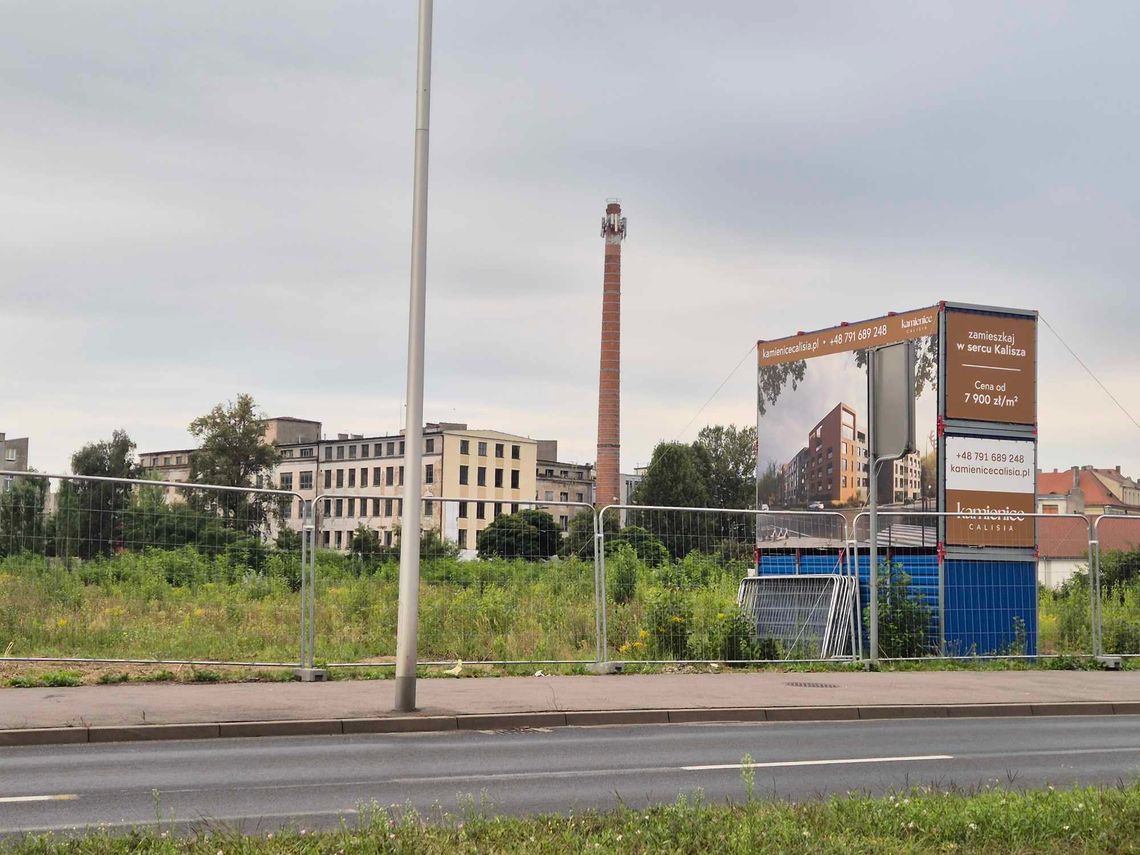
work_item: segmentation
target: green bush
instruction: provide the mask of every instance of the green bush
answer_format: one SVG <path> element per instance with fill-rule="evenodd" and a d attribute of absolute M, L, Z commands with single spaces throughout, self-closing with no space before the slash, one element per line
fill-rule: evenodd
<path fill-rule="evenodd" d="M 606 560 L 606 572 L 610 601 L 619 604 L 624 604 L 633 600 L 636 593 L 639 573 L 641 563 L 632 546 L 627 543 L 619 543 Z"/>
<path fill-rule="evenodd" d="M 879 655 L 886 658 L 901 658 L 927 656 L 933 653 L 928 638 L 933 612 L 922 600 L 912 594 L 910 589 L 911 577 L 904 572 L 900 564 L 883 562 L 878 575 L 879 622 L 878 631 Z M 869 606 L 864 609 L 864 622 L 870 626 L 870 611 Z"/>
<path fill-rule="evenodd" d="M 688 658 L 689 633 L 692 622 L 692 601 L 682 591 L 675 588 L 663 588 L 650 593 L 647 605 L 647 620 L 651 645 L 650 650 L 652 658 L 667 659 L 681 659 Z"/>

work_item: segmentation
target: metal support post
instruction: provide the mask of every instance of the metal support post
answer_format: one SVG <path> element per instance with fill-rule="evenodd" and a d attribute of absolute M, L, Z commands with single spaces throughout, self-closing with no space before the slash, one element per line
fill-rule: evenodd
<path fill-rule="evenodd" d="M 879 656 L 878 635 L 878 556 L 877 552 L 878 524 L 877 506 L 878 498 L 878 457 L 874 454 L 875 442 L 873 434 L 874 426 L 875 400 L 874 389 L 875 349 L 870 349 L 867 353 L 868 387 L 868 446 L 869 454 L 868 463 L 869 479 L 868 490 L 870 539 L 869 550 L 869 661 L 873 667 L 877 665 Z"/>
<path fill-rule="evenodd" d="M 410 712 L 415 709 L 419 586 L 420 577 L 421 481 L 423 414 L 426 286 L 427 209 L 432 16 L 433 0 L 420 0 L 415 145 L 412 240 L 405 434 L 405 480 L 402 522 L 395 685 L 395 711 Z"/>

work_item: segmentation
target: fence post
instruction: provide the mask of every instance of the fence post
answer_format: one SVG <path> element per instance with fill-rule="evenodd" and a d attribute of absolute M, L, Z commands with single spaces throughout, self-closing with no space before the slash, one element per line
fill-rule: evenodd
<path fill-rule="evenodd" d="M 603 508 L 595 513 L 595 559 L 599 571 L 598 588 L 598 593 L 600 605 L 600 624 L 601 628 L 600 643 L 600 664 L 603 668 L 608 659 L 607 593 L 606 588 L 605 546 L 604 529 L 604 515 L 606 508 Z"/>
<path fill-rule="evenodd" d="M 1103 644 L 1101 622 L 1101 618 L 1099 526 L 1100 516 L 1094 525 L 1089 526 L 1089 577 L 1090 599 L 1090 631 L 1093 656 L 1097 658 L 1103 656 Z"/>
<path fill-rule="evenodd" d="M 313 501 L 306 514 L 306 502 L 301 499 L 302 515 L 301 579 L 301 616 L 302 656 L 300 667 L 294 671 L 296 677 L 303 682 L 315 682 L 327 680 L 327 671 L 315 667 L 315 611 L 316 589 L 315 582 L 316 556 L 318 540 L 316 527 L 318 496 Z"/>

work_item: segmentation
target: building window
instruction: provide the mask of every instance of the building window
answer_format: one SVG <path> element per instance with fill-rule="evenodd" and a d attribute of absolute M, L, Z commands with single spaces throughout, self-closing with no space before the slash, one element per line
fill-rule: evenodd
<path fill-rule="evenodd" d="M 402 439 L 399 443 L 398 450 L 399 455 L 404 455 L 405 451 L 405 443 Z"/>
<path fill-rule="evenodd" d="M 519 445 L 512 445 L 511 450 L 511 456 L 513 460 L 519 460 L 521 456 L 521 450 Z"/>
<path fill-rule="evenodd" d="M 281 476 L 281 490 L 292 490 L 293 486 L 293 478 L 292 473 L 283 473 Z"/>
<path fill-rule="evenodd" d="M 388 441 L 387 444 L 387 455 L 392 457 L 395 453 L 395 445 L 394 441 Z"/>
<path fill-rule="evenodd" d="M 405 475 L 404 466 L 400 465 L 398 471 L 398 485 L 403 487 L 404 483 Z"/>
<path fill-rule="evenodd" d="M 348 487 L 356 487 L 356 469 L 351 467 L 348 471 Z"/>
<path fill-rule="evenodd" d="M 344 469 L 336 469 L 336 487 L 341 489 L 344 485 Z"/>
<path fill-rule="evenodd" d="M 283 503 L 282 508 L 282 514 L 285 519 L 292 517 L 292 512 L 293 504 L 291 500 Z"/>
<path fill-rule="evenodd" d="M 560 527 L 563 532 L 567 532 L 569 525 L 569 519 L 568 515 L 560 515 L 559 520 Z"/>
<path fill-rule="evenodd" d="M 332 512 L 332 500 L 326 499 L 324 502 L 324 516 L 331 516 Z"/>
<path fill-rule="evenodd" d="M 425 453 L 429 453 L 429 454 L 434 452 L 434 438 L 429 438 L 425 440 Z"/>
<path fill-rule="evenodd" d="M 564 502 L 569 501 L 569 496 L 568 492 L 560 492 L 559 497 L 560 495 L 560 501 Z"/>
<path fill-rule="evenodd" d="M 390 529 L 385 532 L 385 545 L 390 547 L 393 543 L 393 533 Z"/>
<path fill-rule="evenodd" d="M 584 495 L 582 492 L 578 492 L 577 494 L 576 492 L 576 501 L 581 504 L 584 500 Z"/>
<path fill-rule="evenodd" d="M 520 474 L 519 470 L 511 470 L 511 489 L 519 489 L 520 483 Z"/>
<path fill-rule="evenodd" d="M 383 467 L 378 466 L 373 468 L 372 478 L 372 482 L 374 486 L 378 487 L 382 485 Z"/>
<path fill-rule="evenodd" d="M 476 518 L 480 520 L 485 519 L 485 502 L 476 502 Z"/>
<path fill-rule="evenodd" d="M 459 466 L 459 485 L 469 485 L 469 466 L 464 464 Z"/>
<path fill-rule="evenodd" d="M 460 453 L 463 455 L 469 455 L 469 440 L 465 439 L 460 439 Z"/>
<path fill-rule="evenodd" d="M 424 515 L 429 518 L 432 516 L 433 506 L 431 500 L 424 500 Z"/>
<path fill-rule="evenodd" d="M 171 457 L 167 456 L 163 460 L 163 466 L 171 466 Z M 14 453 L 14 450 L 8 450 L 12 453 Z"/>
<path fill-rule="evenodd" d="M 354 443 L 353 445 L 348 446 L 348 455 L 349 459 L 355 459 L 357 456 L 357 447 Z"/>
<path fill-rule="evenodd" d="M 544 500 L 548 502 L 553 501 L 553 491 L 547 490 L 544 494 Z"/>
<path fill-rule="evenodd" d="M 332 460 L 332 446 L 326 446 L 324 450 L 325 454 L 324 456 L 325 460 Z"/>
<path fill-rule="evenodd" d="M 504 444 L 500 443 L 495 443 L 495 458 L 504 458 Z"/>
<path fill-rule="evenodd" d="M 342 517 L 344 509 L 344 503 L 343 499 L 335 499 L 335 517 Z"/>
<path fill-rule="evenodd" d="M 368 468 L 362 467 L 360 470 L 360 485 L 363 489 L 368 486 Z"/>
<path fill-rule="evenodd" d="M 486 467 L 481 466 L 477 468 L 477 486 L 486 487 Z"/>
<path fill-rule="evenodd" d="M 345 450 L 344 446 L 338 446 L 336 449 L 336 459 L 343 460 L 345 456 Z"/>
<path fill-rule="evenodd" d="M 502 502 L 495 502 L 493 506 L 493 519 L 497 519 L 498 517 L 502 515 Z"/>
<path fill-rule="evenodd" d="M 519 511 L 519 503 L 511 503 L 510 514 L 517 514 Z"/>
<path fill-rule="evenodd" d="M 503 476 L 504 470 L 500 468 L 495 468 L 494 484 L 495 488 L 503 488 Z"/>
<path fill-rule="evenodd" d="M 469 504 L 466 502 L 458 502 L 458 518 L 467 518 L 468 514 L 467 505 Z"/>
<path fill-rule="evenodd" d="M 343 547 L 343 532 L 338 530 L 335 534 L 335 541 L 336 549 L 341 550 Z"/>
<path fill-rule="evenodd" d="M 434 483 L 434 464 L 427 464 L 425 467 L 425 483 L 430 484 Z"/>
<path fill-rule="evenodd" d="M 355 499 L 349 498 L 347 501 L 347 517 L 355 517 L 356 504 Z"/>
<path fill-rule="evenodd" d="M 330 547 L 330 540 L 331 532 L 326 529 L 323 533 L 323 545 L 326 549 Z"/>
<path fill-rule="evenodd" d="M 313 487 L 313 471 L 301 471 L 299 479 L 299 488 L 303 490 L 311 490 Z"/>
<path fill-rule="evenodd" d="M 392 486 L 394 483 L 395 467 L 389 465 L 386 470 L 385 477 L 385 486 Z"/>
<path fill-rule="evenodd" d="M 487 454 L 487 445 L 488 445 L 486 441 L 478 441 L 478 455 L 484 458 Z"/>
<path fill-rule="evenodd" d="M 380 517 L 381 513 L 381 500 L 378 498 L 372 498 L 372 510 L 373 508 L 372 517 Z"/>
<path fill-rule="evenodd" d="M 377 442 L 373 446 L 373 456 L 378 457 L 382 456 L 382 443 Z"/>
<path fill-rule="evenodd" d="M 389 517 L 393 516 L 393 500 L 389 498 L 384 500 L 384 516 Z"/>
<path fill-rule="evenodd" d="M 313 448 L 301 448 L 299 454 L 300 458 L 312 458 L 314 455 Z"/>
<path fill-rule="evenodd" d="M 468 533 L 466 529 L 460 529 L 458 532 L 458 546 L 462 549 L 467 548 L 467 537 Z"/>

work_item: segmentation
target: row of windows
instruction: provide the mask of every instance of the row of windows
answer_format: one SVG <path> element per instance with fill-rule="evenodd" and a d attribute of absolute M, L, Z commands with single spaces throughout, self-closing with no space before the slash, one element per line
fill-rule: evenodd
<path fill-rule="evenodd" d="M 544 492 L 544 501 L 550 502 L 554 500 L 554 492 L 549 490 Z M 563 491 L 559 493 L 559 501 L 564 502 L 570 501 L 568 492 Z M 581 503 L 584 502 L 584 493 L 578 491 L 575 495 L 576 497 L 574 501 Z"/>
<path fill-rule="evenodd" d="M 477 481 L 475 485 L 483 487 L 487 486 L 487 467 L 479 466 L 476 472 Z M 463 463 L 459 468 L 459 485 L 469 485 L 469 466 Z M 501 489 L 504 485 L 504 469 L 497 467 L 494 471 L 494 487 Z M 511 470 L 510 477 L 510 489 L 520 489 L 520 470 Z M 432 483 L 429 477 L 428 483 Z"/>
<path fill-rule="evenodd" d="M 384 442 L 351 444 L 334 446 L 329 445 L 324 447 L 324 460 L 330 460 L 334 459 L 340 460 L 351 459 L 374 457 L 392 457 L 398 455 L 402 456 L 405 452 L 405 442 L 401 439 Z M 435 437 L 425 438 L 425 453 L 434 453 Z"/>
<path fill-rule="evenodd" d="M 482 457 L 488 456 L 488 451 L 489 443 L 486 441 L 477 441 L 477 456 Z M 494 457 L 501 459 L 505 458 L 505 443 L 495 443 L 494 448 Z M 470 455 L 470 440 L 466 439 L 460 439 L 460 455 Z M 511 459 L 517 460 L 521 459 L 521 447 L 518 445 L 511 445 Z"/>

